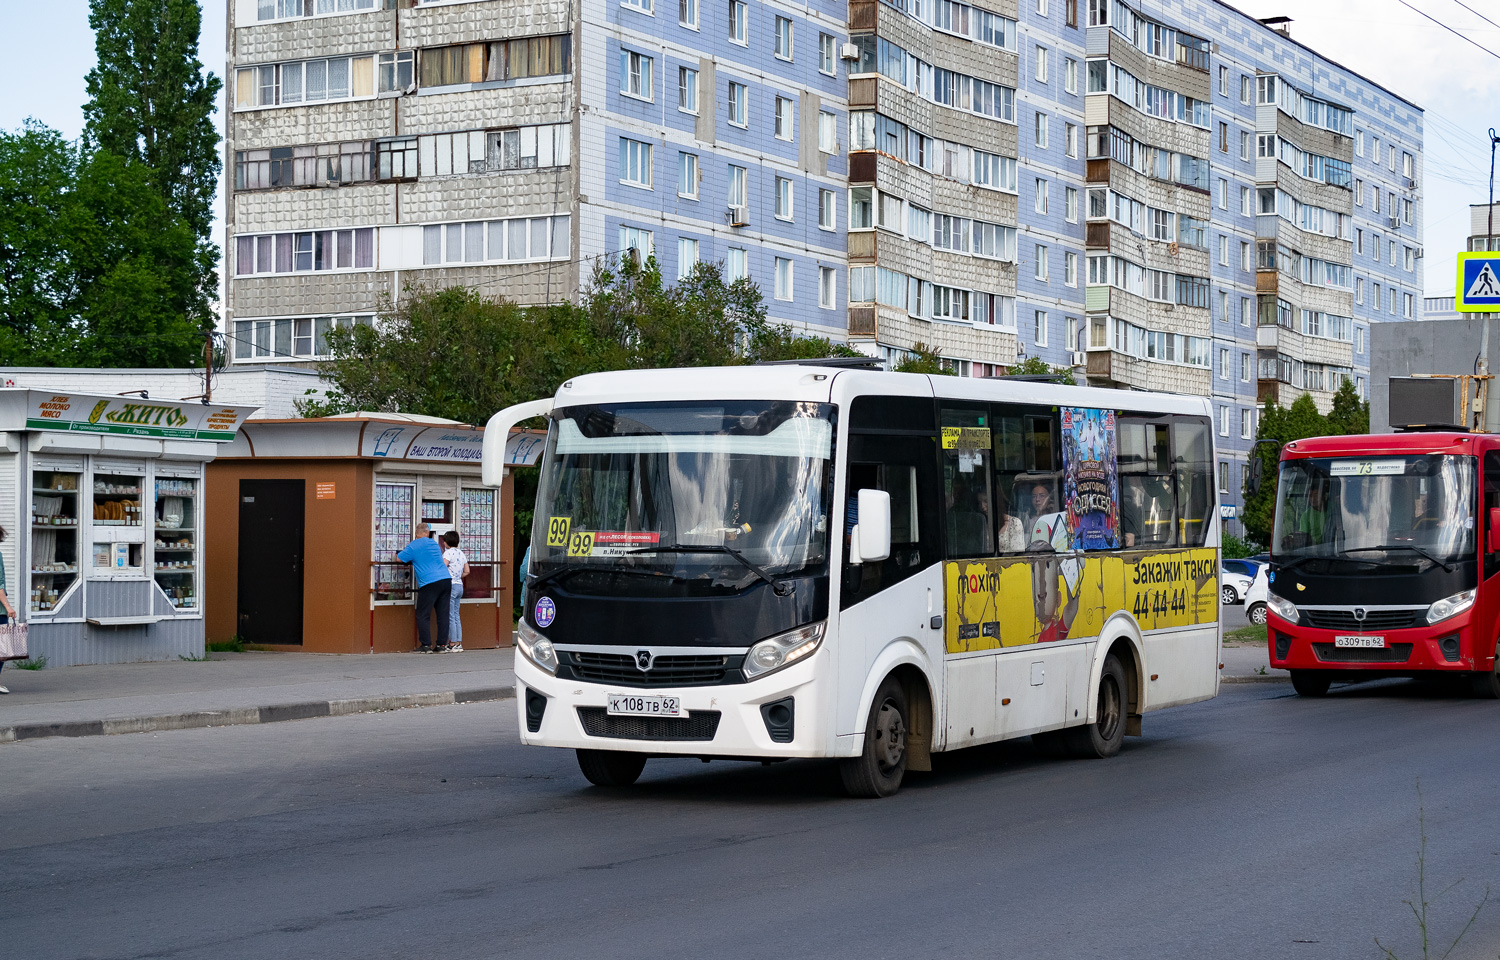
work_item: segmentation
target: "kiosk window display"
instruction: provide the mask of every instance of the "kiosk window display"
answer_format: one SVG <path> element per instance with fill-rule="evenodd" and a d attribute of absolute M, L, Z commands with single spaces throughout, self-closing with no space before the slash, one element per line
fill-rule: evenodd
<path fill-rule="evenodd" d="M 74 471 L 32 470 L 32 507 L 29 609 L 30 613 L 48 613 L 79 577 L 80 495 L 79 483 L 82 474 Z"/>

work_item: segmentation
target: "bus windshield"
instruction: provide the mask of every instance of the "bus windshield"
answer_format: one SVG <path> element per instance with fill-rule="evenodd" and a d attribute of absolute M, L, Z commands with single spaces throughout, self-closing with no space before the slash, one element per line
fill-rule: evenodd
<path fill-rule="evenodd" d="M 602 588 L 623 575 L 637 575 L 682 589 L 740 590 L 765 576 L 775 578 L 809 571 L 826 563 L 833 436 L 832 406 L 788 400 L 600 404 L 565 408 L 555 413 L 545 452 L 534 524 L 530 574 L 543 578 L 569 573 L 568 583 Z M 626 589 L 640 589 L 642 581 L 631 576 Z M 571 577 L 588 571 L 600 576 Z"/>
<path fill-rule="evenodd" d="M 1476 462 L 1473 457 L 1444 455 L 1376 456 L 1355 458 L 1299 459 L 1282 462 L 1272 542 L 1277 561 L 1283 564 L 1298 558 L 1337 558 L 1385 565 L 1424 566 L 1466 558 L 1475 551 Z"/>

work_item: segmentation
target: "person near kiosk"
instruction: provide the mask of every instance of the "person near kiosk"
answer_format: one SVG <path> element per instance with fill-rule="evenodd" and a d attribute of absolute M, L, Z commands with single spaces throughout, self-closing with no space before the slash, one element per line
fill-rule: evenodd
<path fill-rule="evenodd" d="M 448 641 L 450 626 L 450 607 L 452 576 L 443 560 L 442 551 L 425 522 L 416 527 L 414 540 L 396 554 L 397 560 L 411 565 L 416 594 L 415 601 L 415 616 L 421 652 L 441 652 Z M 437 621 L 437 640 L 435 646 L 432 639 L 431 619 L 435 612 Z"/>

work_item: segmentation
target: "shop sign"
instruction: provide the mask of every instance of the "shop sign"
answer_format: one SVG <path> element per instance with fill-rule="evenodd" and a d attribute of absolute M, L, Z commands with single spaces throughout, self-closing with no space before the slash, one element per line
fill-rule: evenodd
<path fill-rule="evenodd" d="M 189 403 L 178 401 L 156 401 L 131 397 L 107 397 L 28 390 L 27 429 L 107 434 L 168 439 L 199 440 L 223 442 L 233 440 L 239 428 L 257 407 Z"/>
<path fill-rule="evenodd" d="M 438 427 L 426 429 L 413 440 L 406 454 L 407 460 L 482 463 L 483 430 L 459 430 Z"/>

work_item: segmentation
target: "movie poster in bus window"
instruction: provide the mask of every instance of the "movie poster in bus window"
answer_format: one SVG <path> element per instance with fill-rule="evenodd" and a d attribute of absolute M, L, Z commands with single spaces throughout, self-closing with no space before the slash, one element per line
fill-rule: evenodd
<path fill-rule="evenodd" d="M 1065 407 L 1060 409 L 1064 471 L 1064 502 L 1067 526 L 1073 549 L 1090 550 L 1115 549 L 1119 547 L 1119 498 L 1115 415 L 1113 410 Z"/>

